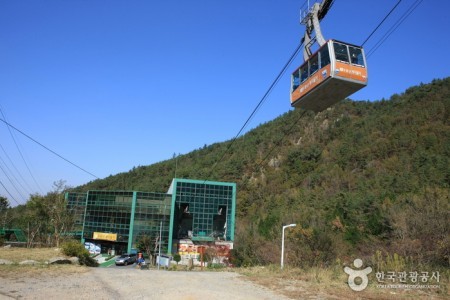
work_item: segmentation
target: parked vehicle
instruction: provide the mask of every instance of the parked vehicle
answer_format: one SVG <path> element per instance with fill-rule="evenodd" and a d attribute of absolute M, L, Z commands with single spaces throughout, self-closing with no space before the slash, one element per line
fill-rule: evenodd
<path fill-rule="evenodd" d="M 136 254 L 124 254 L 122 255 L 116 259 L 115 264 L 118 265 L 125 265 L 132 264 L 136 262 Z"/>

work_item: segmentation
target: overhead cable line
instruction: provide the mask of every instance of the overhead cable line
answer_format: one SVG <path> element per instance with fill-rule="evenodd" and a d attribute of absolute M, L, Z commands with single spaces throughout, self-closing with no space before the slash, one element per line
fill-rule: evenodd
<path fill-rule="evenodd" d="M 292 62 L 298 54 L 303 44 L 303 38 L 302 41 L 291 56 L 290 58 L 271 85 L 242 127 L 223 153 L 219 160 L 216 161 L 210 171 L 208 176 L 206 178 L 210 177 L 216 166 L 225 156 L 225 155 L 230 149 L 238 137 L 256 113 L 268 96 L 273 88 L 277 83 L 288 67 Z M 372 32 L 364 41 L 362 45 L 364 45 L 372 36 L 379 28 L 394 10 L 395 10 L 402 0 L 399 0 L 396 4 L 383 19 Z M 272 152 L 276 145 L 270 149 L 269 152 L 260 163 L 259 166 L 265 161 Z M 288 131 L 289 132 L 295 125 L 298 121 L 304 114 L 304 112 L 296 121 Z M 421 2 L 424 0 L 417 0 L 416 3 L 419 1 Z M 286 134 L 281 137 L 283 138 L 288 134 Z M 406 18 L 412 12 L 409 12 Z M 277 144 L 282 140 L 281 138 Z M 418 6 L 416 5 L 414 9 Z M 398 27 L 397 26 L 394 30 Z"/>
<path fill-rule="evenodd" d="M 9 132 L 12 139 L 13 140 L 16 147 L 29 173 L 34 182 L 40 191 L 43 193 L 43 191 L 40 185 L 39 184 L 31 171 L 31 170 L 20 149 L 9 126 L 7 126 Z M 4 114 L 2 109 L 0 107 L 0 112 L 4 119 L 6 120 L 6 118 Z"/>
<path fill-rule="evenodd" d="M 304 109 L 303 111 L 293 124 L 271 148 L 263 159 L 259 163 L 255 168 L 260 168 L 264 162 L 272 153 L 275 148 L 278 147 L 281 142 L 287 135 L 291 133 L 292 130 L 297 123 L 303 116 L 307 112 Z M 393 30 L 391 26 L 390 33 L 389 30 L 386 38 L 385 39 L 386 33 L 383 37 L 383 43 L 391 33 L 397 29 L 400 24 L 412 13 L 423 0 L 417 0 L 398 21 L 394 24 L 395 28 Z M 389 12 L 372 32 L 365 40 L 362 44 L 362 47 L 366 43 L 382 24 L 397 7 L 402 0 L 399 0 L 397 3 Z M 377 44 L 377 48 L 368 54 L 372 53 L 382 44 Z"/>
<path fill-rule="evenodd" d="M 24 179 L 22 175 L 10 158 L 6 151 L 0 143 L 0 148 L 1 148 L 5 155 L 8 159 L 10 163 L 18 174 L 27 187 L 26 189 L 24 186 L 21 182 L 15 175 L 13 171 L 14 170 L 11 170 L 6 162 L 6 160 L 5 162 L 1 156 L 0 155 L 0 160 L 1 160 L 9 172 L 15 180 L 27 194 L 32 194 L 32 189 L 28 184 L 28 182 Z"/>
<path fill-rule="evenodd" d="M 9 195 L 11 198 L 12 199 L 18 204 L 16 205 L 20 205 L 20 204 L 12 195 L 1 181 L 0 179 L 0 185 L 2 185 L 5 190 Z"/>
<path fill-rule="evenodd" d="M 2 119 L 0 119 L 0 121 L 4 122 L 7 125 L 23 135 L 34 142 L 53 154 L 64 160 L 75 167 L 88 174 L 92 176 L 97 179 L 99 179 L 99 177 L 84 169 L 76 164 L 65 158 L 56 152 L 47 147 L 33 138 L 22 131 L 15 127 L 9 123 Z"/>
<path fill-rule="evenodd" d="M 219 160 L 217 160 L 211 169 L 209 175 L 205 178 L 209 178 L 217 164 L 223 159 L 225 155 L 230 149 L 236 140 L 240 135 L 254 116 L 259 109 L 265 101 L 273 89 L 279 81 L 289 66 L 298 54 L 304 42 L 301 42 L 297 47 L 284 66 L 272 83 L 257 105 L 239 131 L 236 135 L 223 153 Z"/>
<path fill-rule="evenodd" d="M 26 199 L 19 190 L 15 184 L 8 175 L 1 165 L 0 163 L 0 169 L 4 174 L 9 181 L 10 183 L 22 199 L 23 200 L 25 200 Z"/>
<path fill-rule="evenodd" d="M 383 19 L 378 25 L 366 39 L 361 45 L 361 46 L 365 46 L 364 45 L 372 36 L 378 29 L 389 16 L 396 8 L 401 2 L 403 0 L 399 0 L 397 3 Z"/>
<path fill-rule="evenodd" d="M 303 112 L 295 121 L 292 125 L 282 136 L 269 151 L 266 155 L 257 166 L 257 168 L 261 167 L 263 163 L 271 154 L 276 147 L 278 147 L 281 142 L 292 130 L 298 121 L 302 118 L 306 111 L 305 109 Z M 399 0 L 397 3 L 389 12 L 378 25 L 372 32 L 365 40 L 362 45 L 364 45 L 378 29 L 382 24 L 388 17 L 396 8 L 400 3 L 403 0 Z M 410 15 L 412 11 L 408 11 L 406 17 L 401 16 L 403 17 L 402 18 L 401 22 L 405 21 L 403 20 Z M 424 0 L 417 0 L 413 5 L 414 6 L 417 2 L 421 2 Z M 414 10 L 418 5 L 418 4 L 412 9 Z"/>
<path fill-rule="evenodd" d="M 416 0 L 408 9 L 394 24 L 383 36 L 376 44 L 373 48 L 369 50 L 367 54 L 367 58 L 375 52 L 387 39 L 390 35 L 398 29 L 398 28 L 411 14 L 421 3 L 424 0 Z"/>
<path fill-rule="evenodd" d="M 297 47 L 283 67 L 261 99 L 245 122 L 221 156 L 220 159 L 215 162 L 206 178 L 207 180 L 211 176 L 217 164 L 224 158 L 226 153 L 228 152 L 235 142 L 236 140 L 247 126 L 256 113 L 265 101 L 273 89 L 279 81 L 286 71 L 287 69 L 298 54 L 303 44 L 303 40 Z"/>

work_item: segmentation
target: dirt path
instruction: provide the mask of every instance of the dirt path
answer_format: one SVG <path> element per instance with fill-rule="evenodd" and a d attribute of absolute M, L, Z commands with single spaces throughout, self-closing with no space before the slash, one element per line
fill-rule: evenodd
<path fill-rule="evenodd" d="M 83 273 L 59 275 L 55 276 L 43 274 L 39 276 L 20 276 L 12 278 L 1 278 L 0 299 L 86 299 L 90 298 L 101 299 L 187 299 L 231 299 L 235 300 L 264 299 L 288 299 L 270 290 L 242 279 L 241 275 L 231 272 L 177 272 L 150 270 L 95 268 Z"/>

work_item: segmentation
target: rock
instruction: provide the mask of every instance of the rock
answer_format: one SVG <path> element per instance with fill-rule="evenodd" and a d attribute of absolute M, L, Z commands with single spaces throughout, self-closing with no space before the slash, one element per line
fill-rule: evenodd
<path fill-rule="evenodd" d="M 26 260 L 21 262 L 18 264 L 23 265 L 35 265 L 40 263 L 34 260 Z"/>
<path fill-rule="evenodd" d="M 7 245 L 2 248 L 11 248 L 11 245 Z"/>
<path fill-rule="evenodd" d="M 5 259 L 0 259 L 0 265 L 8 265 L 13 264 L 13 262 Z"/>
<path fill-rule="evenodd" d="M 72 262 L 70 263 L 74 264 L 79 265 L 79 258 L 77 257 L 72 257 L 68 259 Z"/>
<path fill-rule="evenodd" d="M 50 259 L 49 259 L 48 263 L 51 264 L 70 264 L 72 263 L 71 260 L 63 257 L 54 257 Z"/>

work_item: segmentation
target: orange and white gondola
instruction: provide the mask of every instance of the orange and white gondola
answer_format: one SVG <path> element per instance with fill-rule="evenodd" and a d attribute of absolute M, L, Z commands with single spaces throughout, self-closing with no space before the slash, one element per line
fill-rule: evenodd
<path fill-rule="evenodd" d="M 335 40 L 329 40 L 324 45 L 296 70 L 292 74 L 291 79 L 291 106 L 319 112 L 329 107 L 339 101 L 349 96 L 367 85 L 368 81 L 368 75 L 366 61 L 363 48 L 361 47 Z"/>
<path fill-rule="evenodd" d="M 316 1 L 310 8 L 308 0 L 308 7 L 302 15 L 301 24 L 305 24 L 306 28 L 303 40 L 304 46 L 303 56 L 304 58 L 304 63 L 292 73 L 290 96 L 291 106 L 317 112 L 322 111 L 366 86 L 368 82 L 368 76 L 367 65 L 363 47 L 335 40 L 325 40 L 322 35 L 320 27 L 320 21 L 327 13 L 335 0 L 323 0 L 321 1 Z M 318 43 L 319 49 L 313 54 L 311 48 L 314 43 Z"/>

